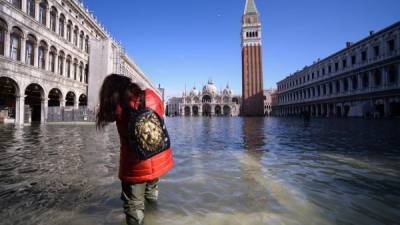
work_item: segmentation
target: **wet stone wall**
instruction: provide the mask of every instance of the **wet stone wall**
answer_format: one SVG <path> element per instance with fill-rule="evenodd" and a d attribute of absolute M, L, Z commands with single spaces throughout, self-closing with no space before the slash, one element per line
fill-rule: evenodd
<path fill-rule="evenodd" d="M 94 122 L 95 120 L 95 111 L 91 110 L 86 107 L 80 107 L 77 109 L 75 109 L 71 107 L 49 107 L 48 109 L 47 122 Z"/>

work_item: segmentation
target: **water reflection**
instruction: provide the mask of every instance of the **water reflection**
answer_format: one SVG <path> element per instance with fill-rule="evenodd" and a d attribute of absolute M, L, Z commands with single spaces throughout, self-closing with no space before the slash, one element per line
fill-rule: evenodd
<path fill-rule="evenodd" d="M 395 224 L 399 221 L 400 191 L 400 142 L 397 136 L 400 131 L 400 121 L 327 120 L 314 120 L 306 128 L 302 119 L 248 118 L 171 118 L 166 121 L 173 141 L 176 166 L 161 182 L 161 194 L 158 207 L 147 206 L 146 224 L 216 224 L 364 224 L 368 225 L 383 224 Z M 72 224 L 76 225 L 97 224 L 121 225 L 123 216 L 120 198 L 120 185 L 117 175 L 119 151 L 119 141 L 115 127 L 111 126 L 101 133 L 96 132 L 94 126 L 76 125 L 27 126 L 22 128 L 0 125 L 0 224 Z"/>

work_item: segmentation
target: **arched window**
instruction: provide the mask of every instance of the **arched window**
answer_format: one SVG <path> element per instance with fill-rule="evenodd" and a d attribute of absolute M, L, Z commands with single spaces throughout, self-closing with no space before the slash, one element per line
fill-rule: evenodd
<path fill-rule="evenodd" d="M 48 5 L 46 0 L 42 0 L 39 4 L 39 23 L 41 23 L 41 24 L 46 26 L 46 22 L 47 18 L 46 16 L 47 10 L 47 5 Z"/>
<path fill-rule="evenodd" d="M 367 73 L 365 73 L 362 78 L 362 80 L 363 88 L 367 88 L 369 85 L 369 78 Z"/>
<path fill-rule="evenodd" d="M 80 44 L 80 48 L 83 52 L 84 42 L 84 33 L 85 32 L 81 31 L 80 35 L 79 46 Z"/>
<path fill-rule="evenodd" d="M 349 88 L 349 83 L 347 78 L 345 78 L 343 82 L 344 87 L 344 91 L 346 91 L 347 92 Z"/>
<path fill-rule="evenodd" d="M 395 84 L 398 80 L 399 79 L 397 74 L 398 74 L 395 66 L 390 66 L 388 70 L 388 81 L 390 85 Z"/>
<path fill-rule="evenodd" d="M 65 31 L 65 17 L 62 13 L 60 16 L 59 23 L 59 35 L 62 37 L 64 37 Z"/>
<path fill-rule="evenodd" d="M 89 53 L 89 36 L 87 35 L 85 39 L 85 52 L 88 53 Z"/>
<path fill-rule="evenodd" d="M 35 18 L 35 0 L 27 0 L 26 2 L 27 14 L 32 17 Z"/>
<path fill-rule="evenodd" d="M 80 80 L 78 81 L 83 82 L 83 71 L 84 67 L 83 62 L 80 62 L 79 71 Z"/>
<path fill-rule="evenodd" d="M 74 80 L 78 79 L 77 78 L 78 63 L 77 59 L 74 59 L 73 69 L 74 71 L 73 70 L 74 76 Z"/>
<path fill-rule="evenodd" d="M 12 0 L 12 4 L 15 5 L 13 6 L 21 10 L 22 9 L 22 5 L 21 2 L 23 1 L 19 0 Z"/>
<path fill-rule="evenodd" d="M 58 15 L 56 8 L 54 7 L 52 7 L 50 13 L 50 29 L 54 32 L 56 32 L 56 27 L 57 17 L 57 13 Z"/>
<path fill-rule="evenodd" d="M 65 53 L 62 51 L 60 51 L 58 58 L 58 72 L 60 75 L 64 75 L 64 65 Z"/>
<path fill-rule="evenodd" d="M 33 35 L 29 34 L 26 41 L 26 47 L 25 58 L 26 64 L 33 66 L 34 66 L 34 55 L 36 54 L 35 51 L 35 47 L 37 43 L 36 39 Z"/>
<path fill-rule="evenodd" d="M 41 40 L 38 50 L 38 66 L 39 68 L 44 70 L 45 69 L 46 61 L 46 53 L 48 48 L 46 42 L 42 41 Z"/>
<path fill-rule="evenodd" d="M 336 89 L 336 93 L 339 93 L 340 91 L 340 81 L 338 80 L 337 79 L 335 83 Z"/>
<path fill-rule="evenodd" d="M 358 87 L 358 81 L 357 76 L 353 76 L 352 79 L 352 84 L 353 90 L 356 90 Z"/>
<path fill-rule="evenodd" d="M 10 36 L 10 58 L 14 60 L 21 60 L 21 45 L 23 34 L 21 30 L 17 27 L 13 27 Z"/>
<path fill-rule="evenodd" d="M 72 77 L 71 76 L 71 67 L 72 59 L 70 55 L 68 55 L 66 61 L 66 73 L 68 78 Z"/>
<path fill-rule="evenodd" d="M 70 43 L 72 40 L 72 23 L 69 19 L 67 26 L 67 39 Z"/>
<path fill-rule="evenodd" d="M 49 58 L 49 70 L 54 73 L 55 73 L 56 66 L 56 62 L 57 52 L 56 48 L 52 46 L 50 49 Z"/>
<path fill-rule="evenodd" d="M 376 70 L 374 74 L 374 80 L 375 86 L 380 86 L 381 84 L 382 79 L 381 78 L 381 72 L 378 70 Z"/>
<path fill-rule="evenodd" d="M 73 42 L 75 46 L 78 46 L 78 35 L 79 31 L 77 26 L 75 26 L 74 31 Z"/>
<path fill-rule="evenodd" d="M 85 66 L 85 71 L 83 72 L 85 72 L 84 77 L 84 81 L 87 85 L 88 81 L 89 67 L 89 66 L 87 63 Z"/>
<path fill-rule="evenodd" d="M 5 52 L 4 54 L 5 48 L 5 36 L 7 33 L 8 27 L 6 22 L 0 18 L 0 55 L 3 55 L 4 57 Z"/>

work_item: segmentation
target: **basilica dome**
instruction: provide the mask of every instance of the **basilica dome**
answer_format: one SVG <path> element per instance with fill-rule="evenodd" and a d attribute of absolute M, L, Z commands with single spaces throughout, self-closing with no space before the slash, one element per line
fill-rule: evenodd
<path fill-rule="evenodd" d="M 228 84 L 225 89 L 223 91 L 223 95 L 229 95 L 229 96 L 233 95 L 233 91 L 232 90 L 229 86 Z"/>
<path fill-rule="evenodd" d="M 198 96 L 199 95 L 199 91 L 195 88 L 197 87 L 192 87 L 194 88 L 190 91 L 190 95 L 193 96 Z"/>
<path fill-rule="evenodd" d="M 203 93 L 207 93 L 214 94 L 214 95 L 218 94 L 218 92 L 217 88 L 214 84 L 212 80 L 209 80 L 207 84 L 203 87 Z"/>

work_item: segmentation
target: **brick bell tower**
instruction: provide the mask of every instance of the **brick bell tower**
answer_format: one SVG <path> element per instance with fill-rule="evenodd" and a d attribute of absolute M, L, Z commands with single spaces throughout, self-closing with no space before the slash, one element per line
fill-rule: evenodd
<path fill-rule="evenodd" d="M 242 96 L 243 100 L 242 109 L 242 116 L 264 116 L 264 105 L 262 59 L 261 25 L 258 12 L 254 0 L 246 0 L 245 10 L 242 19 L 241 41 L 242 53 Z"/>

